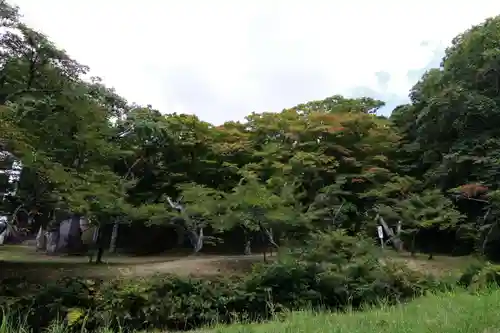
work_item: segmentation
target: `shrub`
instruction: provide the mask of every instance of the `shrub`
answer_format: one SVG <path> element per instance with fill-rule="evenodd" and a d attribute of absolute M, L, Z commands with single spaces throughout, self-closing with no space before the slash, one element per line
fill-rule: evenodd
<path fill-rule="evenodd" d="M 270 264 L 258 266 L 246 282 L 245 291 L 255 293 L 267 293 L 268 297 L 272 302 L 275 309 L 297 309 L 305 306 L 324 307 L 331 309 L 343 309 L 347 307 L 356 308 L 383 300 L 392 303 L 418 296 L 429 290 L 444 290 L 449 289 L 450 285 L 432 276 L 414 271 L 401 264 L 389 263 L 381 264 L 380 252 L 371 240 L 347 235 L 341 231 L 315 233 L 311 243 L 301 253 L 294 252 L 282 259 Z"/>
<path fill-rule="evenodd" d="M 478 290 L 479 289 L 483 289 L 489 287 L 493 285 L 498 287 L 500 284 L 500 265 L 490 264 L 492 263 L 473 263 L 466 269 L 462 275 L 459 280 L 459 284 L 470 289 Z"/>
<path fill-rule="evenodd" d="M 339 265 L 343 265 L 356 259 L 357 260 L 368 257 L 374 258 L 379 251 L 372 241 L 369 239 L 359 237 L 349 236 L 343 231 L 337 231 L 317 232 L 313 234 L 309 245 L 300 255 L 300 259 L 303 260 L 313 262 L 326 262 Z"/>
<path fill-rule="evenodd" d="M 63 320 L 76 329 L 84 325 L 90 331 L 104 325 L 114 328 L 125 327 L 130 330 L 136 329 L 165 328 L 180 330 L 189 329 L 216 322 L 229 322 L 238 318 L 236 313 L 245 313 L 246 296 L 239 282 L 228 280 L 216 281 L 208 279 L 182 278 L 174 276 L 166 276 L 144 280 L 103 282 L 92 280 L 75 278 L 60 280 L 32 295 L 13 299 L 9 301 L 11 311 L 22 313 L 27 324 L 32 328 L 41 329 L 48 326 L 53 320 Z"/>
<path fill-rule="evenodd" d="M 295 309 L 308 306 L 319 307 L 325 307 L 331 309 L 344 309 L 348 307 L 358 308 L 364 305 L 371 304 L 384 300 L 392 303 L 421 295 L 427 290 L 431 289 L 442 288 L 441 284 L 432 277 L 411 270 L 404 266 L 394 264 L 381 266 L 376 259 L 369 258 L 364 260 L 357 260 L 346 265 L 341 266 L 323 263 L 286 260 L 264 265 L 257 269 L 246 283 L 246 292 L 266 294 L 278 311 L 284 308 Z"/>
<path fill-rule="evenodd" d="M 22 314 L 24 320 L 29 327 L 38 328 L 45 327 L 55 320 L 68 313 L 71 309 L 76 307 L 86 309 L 91 309 L 95 308 L 96 296 L 99 289 L 100 281 L 79 279 L 80 278 L 64 278 L 53 284 L 38 287 L 29 294 L 21 294 L 15 290 L 21 285 L 16 285 L 12 294 L 17 295 L 13 297 L 4 297 L 3 304 L 12 312 Z M 5 281 L 1 284 L 5 285 Z"/>

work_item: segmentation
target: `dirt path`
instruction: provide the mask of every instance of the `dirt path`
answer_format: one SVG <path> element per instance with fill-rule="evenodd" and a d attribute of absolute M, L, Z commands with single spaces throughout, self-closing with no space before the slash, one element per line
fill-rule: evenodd
<path fill-rule="evenodd" d="M 120 275 L 128 277 L 131 276 L 148 276 L 158 274 L 171 274 L 203 276 L 224 274 L 229 272 L 233 273 L 246 271 L 251 268 L 252 264 L 262 260 L 262 256 L 258 255 L 253 255 L 249 256 L 206 256 L 198 257 L 194 256 L 163 262 L 150 263 L 133 265 L 128 265 L 124 267 L 115 267 Z"/>
<path fill-rule="evenodd" d="M 37 280 L 46 279 L 55 279 L 65 276 L 81 276 L 105 278 L 130 277 L 144 277 L 159 274 L 172 274 L 202 276 L 213 275 L 225 275 L 242 274 L 250 270 L 253 263 L 262 261 L 262 255 L 241 256 L 235 255 L 165 255 L 150 257 L 132 257 L 120 255 L 114 256 L 105 256 L 105 263 L 101 265 L 89 264 L 86 256 L 49 256 L 35 251 L 32 247 L 18 246 L 0 247 L 0 278 L 19 276 L 32 278 Z"/>

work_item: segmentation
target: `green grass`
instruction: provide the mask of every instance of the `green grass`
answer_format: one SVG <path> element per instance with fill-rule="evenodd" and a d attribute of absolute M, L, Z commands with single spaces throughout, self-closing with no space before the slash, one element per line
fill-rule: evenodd
<path fill-rule="evenodd" d="M 428 260 L 428 255 L 420 253 L 418 253 L 414 256 L 406 252 L 398 253 L 394 251 L 386 250 L 383 252 L 383 256 L 386 260 L 390 260 L 401 263 L 405 263 L 410 269 L 431 274 L 440 277 L 445 277 L 449 276 L 456 277 L 461 275 L 464 270 L 472 264 L 480 262 L 481 259 L 471 256 L 455 256 L 435 255 L 432 260 Z"/>
<path fill-rule="evenodd" d="M 474 295 L 463 292 L 426 296 L 405 305 L 393 306 L 384 306 L 362 312 L 334 313 L 291 312 L 283 321 L 277 321 L 261 324 L 244 324 L 232 325 L 199 332 L 216 333 L 296 333 L 300 332 L 309 333 L 405 333 L 487 333 L 500 332 L 500 291 L 497 290 Z"/>
<path fill-rule="evenodd" d="M 49 255 L 36 251 L 33 246 L 19 245 L 1 245 L 0 250 L 0 279 L 15 277 L 22 277 L 33 282 L 43 283 L 47 281 L 52 281 L 63 277 L 80 276 L 109 279 L 125 277 L 130 278 L 159 274 L 202 275 L 231 274 L 240 274 L 249 270 L 254 262 L 261 262 L 261 255 L 247 256 L 212 254 L 202 254 L 195 256 L 191 256 L 191 251 L 187 252 L 182 250 L 168 252 L 156 255 L 140 256 L 135 256 L 124 254 L 114 254 L 104 253 L 104 264 L 98 265 L 88 263 L 88 257 L 84 255 L 77 256 L 59 255 Z"/>
<path fill-rule="evenodd" d="M 303 311 L 289 313 L 283 319 L 259 324 L 238 324 L 216 327 L 209 329 L 192 331 L 191 333 L 313 333 L 434 333 L 491 333 L 500 332 L 500 289 L 473 294 L 462 291 L 451 293 L 426 296 L 403 305 L 393 306 L 382 306 L 361 312 L 333 313 L 318 313 Z M 0 333 L 29 333 L 29 331 L 5 321 L 0 327 Z M 63 325 L 56 325 L 46 333 L 68 333 Z M 118 333 L 105 328 L 95 333 Z"/>

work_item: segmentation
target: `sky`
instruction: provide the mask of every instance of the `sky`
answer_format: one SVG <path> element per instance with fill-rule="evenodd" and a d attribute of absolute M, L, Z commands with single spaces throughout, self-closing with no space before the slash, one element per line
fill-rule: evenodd
<path fill-rule="evenodd" d="M 52 41 L 81 63 L 90 66 L 92 75 L 100 76 L 107 85 L 113 87 L 129 101 L 144 105 L 150 104 L 163 113 L 188 113 L 215 124 L 230 120 L 242 120 L 251 112 L 277 112 L 297 104 L 338 94 L 353 97 L 367 96 L 383 100 L 388 104 L 381 112 L 388 115 L 395 106 L 407 102 L 409 90 L 427 69 L 438 66 L 446 48 L 456 35 L 489 17 L 500 14 L 500 2 L 488 0 L 463 1 L 427 0 L 412 1 L 404 0 L 285 0 L 84 0 L 10 0 L 11 4 L 18 5 L 27 24 L 49 36 Z"/>

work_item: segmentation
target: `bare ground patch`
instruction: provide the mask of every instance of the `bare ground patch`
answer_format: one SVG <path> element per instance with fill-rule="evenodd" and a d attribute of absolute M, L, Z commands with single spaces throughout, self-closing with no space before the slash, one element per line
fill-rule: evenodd
<path fill-rule="evenodd" d="M 418 254 L 414 257 L 409 253 L 404 253 L 388 252 L 387 257 L 383 260 L 387 260 L 395 262 L 403 263 L 411 269 L 421 272 L 432 274 L 436 276 L 447 276 L 460 274 L 466 268 L 471 264 L 480 260 L 470 256 L 458 256 L 454 257 L 450 256 L 444 256 L 440 255 L 434 256 L 432 260 L 428 259 L 427 255 L 423 254 Z"/>
<path fill-rule="evenodd" d="M 136 277 L 143 277 L 161 274 L 171 274 L 201 276 L 214 275 L 232 275 L 239 274 L 249 271 L 253 263 L 262 261 L 262 256 L 258 255 L 244 256 L 202 255 L 166 255 L 146 257 L 133 257 L 120 255 L 104 256 L 105 263 L 99 265 L 89 264 L 87 256 L 51 256 L 37 252 L 31 247 L 18 245 L 0 247 L 0 278 L 15 277 L 23 277 L 36 280 L 51 280 L 67 276 L 79 276 L 103 278 Z"/>

